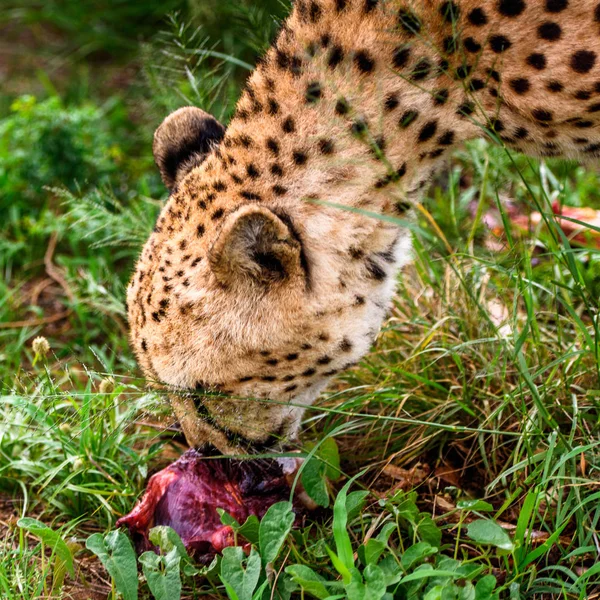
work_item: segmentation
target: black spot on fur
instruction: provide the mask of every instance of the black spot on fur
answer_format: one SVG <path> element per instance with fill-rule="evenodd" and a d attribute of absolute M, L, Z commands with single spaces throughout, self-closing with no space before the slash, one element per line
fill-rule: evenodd
<path fill-rule="evenodd" d="M 313 376 L 316 372 L 316 369 L 312 368 L 308 368 L 310 369 L 306 369 L 302 374 L 302 376 L 307 377 Z"/>
<path fill-rule="evenodd" d="M 332 362 L 332 358 L 326 355 L 321 357 L 317 360 L 317 364 L 320 365 L 326 365 L 331 363 Z"/>
<path fill-rule="evenodd" d="M 319 4 L 314 0 L 310 3 L 309 10 L 309 17 L 311 22 L 314 23 L 318 22 L 322 15 L 322 10 Z"/>
<path fill-rule="evenodd" d="M 335 4 L 335 8 L 337 12 L 342 12 L 347 6 L 347 0 L 336 0 Z"/>
<path fill-rule="evenodd" d="M 555 41 L 559 40 L 562 34 L 561 27 L 557 23 L 551 22 L 545 22 L 538 27 L 538 36 L 542 39 L 549 41 Z"/>
<path fill-rule="evenodd" d="M 422 143 L 427 141 L 431 139 L 435 134 L 437 130 L 437 121 L 433 120 L 426 123 L 421 129 L 418 137 L 418 141 Z"/>
<path fill-rule="evenodd" d="M 274 175 L 280 177 L 284 175 L 284 173 L 283 169 L 279 164 L 275 163 L 270 167 L 270 172 Z"/>
<path fill-rule="evenodd" d="M 280 150 L 280 146 L 277 140 L 271 137 L 267 139 L 266 144 L 267 149 L 275 156 L 279 155 Z"/>
<path fill-rule="evenodd" d="M 581 74 L 589 72 L 594 66 L 596 62 L 597 56 L 595 52 L 586 50 L 581 50 L 574 53 L 571 58 L 570 63 L 571 68 L 576 72 Z"/>
<path fill-rule="evenodd" d="M 280 110 L 279 104 L 278 103 L 275 99 L 271 98 L 268 101 L 267 111 L 269 115 L 273 116 L 278 114 Z"/>
<path fill-rule="evenodd" d="M 404 129 L 411 125 L 418 117 L 419 115 L 418 111 L 412 110 L 404 112 L 399 121 L 399 126 Z"/>
<path fill-rule="evenodd" d="M 528 79 L 524 78 L 516 78 L 509 81 L 509 84 L 512 90 L 521 95 L 527 93 L 530 89 L 530 83 Z"/>
<path fill-rule="evenodd" d="M 316 103 L 322 96 L 322 91 L 321 84 L 317 81 L 313 81 L 308 84 L 306 90 L 305 95 L 305 99 L 307 103 Z"/>
<path fill-rule="evenodd" d="M 260 172 L 256 166 L 252 163 L 251 163 L 246 166 L 246 171 L 248 175 L 251 179 L 256 179 L 260 176 Z"/>
<path fill-rule="evenodd" d="M 282 124 L 282 128 L 285 133 L 291 133 L 295 132 L 296 126 L 295 128 L 295 123 L 292 117 L 288 116 L 283 122 Z"/>
<path fill-rule="evenodd" d="M 433 101 L 436 106 L 441 106 L 446 104 L 449 98 L 449 93 L 448 89 L 441 89 L 433 92 Z"/>
<path fill-rule="evenodd" d="M 444 21 L 448 23 L 452 23 L 458 19 L 460 14 L 458 6 L 452 1 L 446 1 L 440 6 L 439 11 Z"/>
<path fill-rule="evenodd" d="M 562 11 L 566 9 L 568 5 L 568 0 L 546 0 L 546 11 L 553 13 L 557 13 Z"/>
<path fill-rule="evenodd" d="M 354 136 L 361 137 L 367 132 L 368 128 L 367 124 L 365 120 L 361 118 L 359 118 L 352 123 L 351 128 L 351 132 Z"/>
<path fill-rule="evenodd" d="M 407 33 L 411 35 L 418 34 L 421 30 L 421 23 L 418 17 L 412 12 L 406 9 L 401 9 L 398 14 L 398 23 L 401 28 Z"/>
<path fill-rule="evenodd" d="M 344 51 L 340 45 L 334 45 L 331 49 L 328 56 L 327 63 L 330 68 L 335 68 L 343 61 L 344 57 Z"/>
<path fill-rule="evenodd" d="M 471 37 L 469 37 L 464 40 L 463 44 L 466 50 L 471 53 L 475 53 L 479 52 L 482 48 L 481 44 Z"/>
<path fill-rule="evenodd" d="M 469 85 L 470 89 L 473 91 L 479 91 L 485 87 L 485 82 L 482 80 L 477 78 L 473 78 L 475 79 L 472 79 Z"/>
<path fill-rule="evenodd" d="M 308 159 L 308 158 L 307 154 L 303 151 L 299 150 L 295 150 L 294 152 L 293 150 L 292 156 L 293 160 L 296 165 L 301 166 L 305 165 Z"/>
<path fill-rule="evenodd" d="M 346 99 L 342 98 L 336 102 L 335 111 L 338 115 L 345 115 L 349 113 L 350 108 L 349 104 Z"/>
<path fill-rule="evenodd" d="M 260 194 L 253 192 L 245 190 L 240 191 L 240 196 L 245 199 L 251 201 L 261 201 L 262 199 L 260 195 Z"/>
<path fill-rule="evenodd" d="M 532 111 L 532 115 L 537 121 L 544 122 L 549 122 L 553 120 L 553 116 L 551 112 L 547 110 L 543 109 L 535 109 Z"/>
<path fill-rule="evenodd" d="M 399 102 L 398 95 L 395 93 L 391 93 L 386 96 L 386 98 L 384 104 L 386 111 L 390 112 L 392 111 L 399 106 Z"/>
<path fill-rule="evenodd" d="M 217 209 L 212 213 L 211 218 L 213 220 L 217 220 L 221 218 L 224 214 L 224 212 L 225 212 L 223 208 L 218 208 L 220 209 Z"/>
<path fill-rule="evenodd" d="M 320 152 L 325 155 L 329 155 L 333 154 L 335 148 L 333 140 L 328 138 L 320 139 L 318 144 Z"/>
<path fill-rule="evenodd" d="M 350 352 L 354 346 L 348 338 L 344 337 L 340 343 L 339 347 L 341 351 L 346 352 Z"/>
<path fill-rule="evenodd" d="M 473 103 L 468 101 L 460 105 L 457 110 L 457 114 L 461 115 L 462 116 L 470 116 L 475 111 L 475 107 Z"/>
<path fill-rule="evenodd" d="M 553 93 L 557 93 L 563 91 L 564 88 L 563 84 L 557 81 L 551 81 L 546 84 L 546 88 L 551 92 Z"/>
<path fill-rule="evenodd" d="M 418 61 L 413 70 L 411 74 L 411 79 L 414 81 L 420 81 L 428 77 L 431 71 L 432 66 L 430 62 L 427 58 L 423 58 Z"/>
<path fill-rule="evenodd" d="M 581 101 L 589 100 L 592 96 L 592 92 L 588 90 L 578 90 L 574 95 L 574 97 L 578 100 L 583 100 Z"/>
<path fill-rule="evenodd" d="M 455 132 L 450 130 L 446 132 L 443 135 L 438 138 L 437 143 L 440 145 L 446 146 L 450 146 L 454 143 L 455 137 Z"/>
<path fill-rule="evenodd" d="M 272 189 L 273 193 L 277 196 L 282 196 L 286 194 L 288 190 L 283 186 L 277 184 L 272 187 Z"/>
<path fill-rule="evenodd" d="M 290 361 L 294 361 L 298 359 L 299 355 L 298 353 L 291 353 L 286 356 L 286 360 L 292 362 Z"/>
<path fill-rule="evenodd" d="M 525 4 L 524 0 L 499 0 L 498 5 L 498 10 L 500 14 L 506 17 L 515 17 L 520 15 L 525 9 Z"/>
<path fill-rule="evenodd" d="M 496 53 L 500 53 L 504 52 L 510 48 L 512 44 L 510 40 L 506 36 L 502 35 L 495 35 L 490 38 L 490 46 L 492 50 Z"/>
<path fill-rule="evenodd" d="M 394 68 L 401 69 L 405 68 L 408 64 L 410 57 L 411 51 L 409 47 L 405 46 L 398 46 L 394 51 L 392 60 Z"/>
<path fill-rule="evenodd" d="M 544 70 L 547 65 L 547 61 L 545 55 L 540 53 L 532 53 L 527 57 L 526 62 L 527 64 L 537 70 Z"/>
<path fill-rule="evenodd" d="M 488 22 L 488 18 L 486 14 L 482 8 L 474 8 L 468 15 L 468 19 L 471 24 L 475 26 L 485 26 Z"/>
<path fill-rule="evenodd" d="M 378 0 L 364 0 L 364 5 L 363 9 L 366 14 L 368 14 L 374 11 L 378 3 Z"/>
<path fill-rule="evenodd" d="M 205 228 L 203 224 L 199 224 L 196 229 L 196 233 L 197 237 L 201 237 L 203 236 L 205 232 Z"/>
<path fill-rule="evenodd" d="M 354 63 L 358 69 L 360 71 L 365 74 L 368 74 L 372 72 L 375 66 L 375 60 L 368 51 L 364 50 L 360 50 L 355 53 L 354 58 Z"/>

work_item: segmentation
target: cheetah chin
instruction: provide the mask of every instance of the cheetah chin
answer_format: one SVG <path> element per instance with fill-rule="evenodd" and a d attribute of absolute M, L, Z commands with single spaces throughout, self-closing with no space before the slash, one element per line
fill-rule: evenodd
<path fill-rule="evenodd" d="M 281 447 L 296 438 L 304 414 L 333 376 L 355 364 L 369 351 L 391 306 L 397 270 L 410 259 L 412 210 L 445 155 L 467 139 L 486 135 L 512 149 L 538 156 L 597 160 L 600 154 L 600 6 L 597 0 L 298 0 L 274 43 L 250 78 L 227 129 L 199 108 L 185 107 L 168 116 L 154 136 L 154 156 L 170 195 L 145 246 L 128 289 L 128 310 L 132 344 L 147 379 L 172 391 L 172 407 L 193 447 L 212 445 L 228 455 L 249 448 Z"/>

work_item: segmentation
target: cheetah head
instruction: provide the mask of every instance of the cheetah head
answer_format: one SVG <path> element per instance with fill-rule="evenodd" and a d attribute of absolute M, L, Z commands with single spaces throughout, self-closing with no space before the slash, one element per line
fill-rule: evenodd
<path fill-rule="evenodd" d="M 191 444 L 209 441 L 223 451 L 233 439 L 270 447 L 296 437 L 303 412 L 312 404 L 331 377 L 357 361 L 369 350 L 392 296 L 390 242 L 398 241 L 396 229 L 360 216 L 307 203 L 301 191 L 283 201 L 272 198 L 242 198 L 230 178 L 253 157 L 251 149 L 225 151 L 228 132 L 213 118 L 197 108 L 184 108 L 169 116 L 155 133 L 154 152 L 163 180 L 172 193 L 144 250 L 128 290 L 128 306 L 132 343 L 147 378 L 173 391 L 172 403 Z M 367 255 L 360 244 L 365 244 L 376 253 Z M 255 178 L 253 189 L 261 189 L 261 178 Z M 349 257 L 347 248 L 354 248 L 355 256 Z"/>

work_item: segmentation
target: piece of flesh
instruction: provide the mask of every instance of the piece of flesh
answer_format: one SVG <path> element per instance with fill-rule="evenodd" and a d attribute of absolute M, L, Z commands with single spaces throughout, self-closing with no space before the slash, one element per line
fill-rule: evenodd
<path fill-rule="evenodd" d="M 154 549 L 148 537 L 150 528 L 162 525 L 171 527 L 178 533 L 188 551 L 198 562 L 207 563 L 224 548 L 236 543 L 233 529 L 222 524 L 217 508 L 222 508 L 242 525 L 251 514 L 261 518 L 272 504 L 290 499 L 290 473 L 297 464 L 294 458 L 287 463 L 273 459 L 244 460 L 212 457 L 204 455 L 198 450 L 190 449 L 175 462 L 150 478 L 145 494 L 130 513 L 119 520 L 116 526 L 127 526 L 138 552 Z"/>

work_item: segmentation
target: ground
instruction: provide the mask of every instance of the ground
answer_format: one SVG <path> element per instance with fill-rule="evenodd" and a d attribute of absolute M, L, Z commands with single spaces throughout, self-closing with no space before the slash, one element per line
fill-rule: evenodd
<path fill-rule="evenodd" d="M 345 556 L 337 522 L 343 485 L 360 472 L 349 491 L 368 490 L 363 511 L 350 516 L 346 528 L 360 578 L 377 572 L 360 548 L 392 522 L 384 557 L 400 558 L 404 574 L 455 570 L 455 576 L 428 577 L 411 597 L 438 598 L 442 584 L 456 597 L 469 597 L 471 582 L 483 599 L 483 577 L 491 575 L 502 598 L 592 598 L 600 596 L 598 518 L 599 414 L 597 228 L 576 239 L 553 213 L 552 206 L 600 208 L 599 178 L 594 169 L 555 160 L 537 162 L 509 152 L 493 140 L 479 140 L 454 153 L 418 208 L 413 263 L 401 273 L 394 309 L 371 352 L 359 366 L 340 376 L 307 414 L 301 436 L 304 452 L 314 451 L 329 464 L 327 485 L 317 460 L 313 493 L 326 505 L 288 534 L 273 566 L 280 582 L 300 581 L 295 564 L 310 568 L 325 580 L 343 582 L 324 544 Z M 137 254 L 166 196 L 151 158 L 151 133 L 167 112 L 186 103 L 198 104 L 227 122 L 247 71 L 276 28 L 271 15 L 286 9 L 249 2 L 242 8 L 216 2 L 210 22 L 200 3 L 156 8 L 152 20 L 124 19 L 112 1 L 83 28 L 77 11 L 56 1 L 10 13 L 2 25 L 16 44 L 0 60 L 2 88 L 0 112 L 0 246 L 0 423 L 0 590 L 5 598 L 106 598 L 112 595 L 110 575 L 84 544 L 92 533 L 107 533 L 141 494 L 149 475 L 168 464 L 186 448 L 162 394 L 147 389 L 128 345 L 123 292 Z M 75 557 L 76 575 L 62 578 L 52 547 L 16 524 L 21 517 L 35 517 L 59 533 Z M 184 598 L 228 597 L 222 580 L 214 575 L 184 577 Z M 46 354 L 32 343 L 43 335 L 51 348 Z M 140 597 L 152 597 L 145 582 L 140 583 Z M 488 528 L 488 536 L 476 534 L 479 520 Z M 182 11 L 170 21 L 165 12 L 176 7 Z M 395 594 L 410 594 L 408 581 Z"/>

